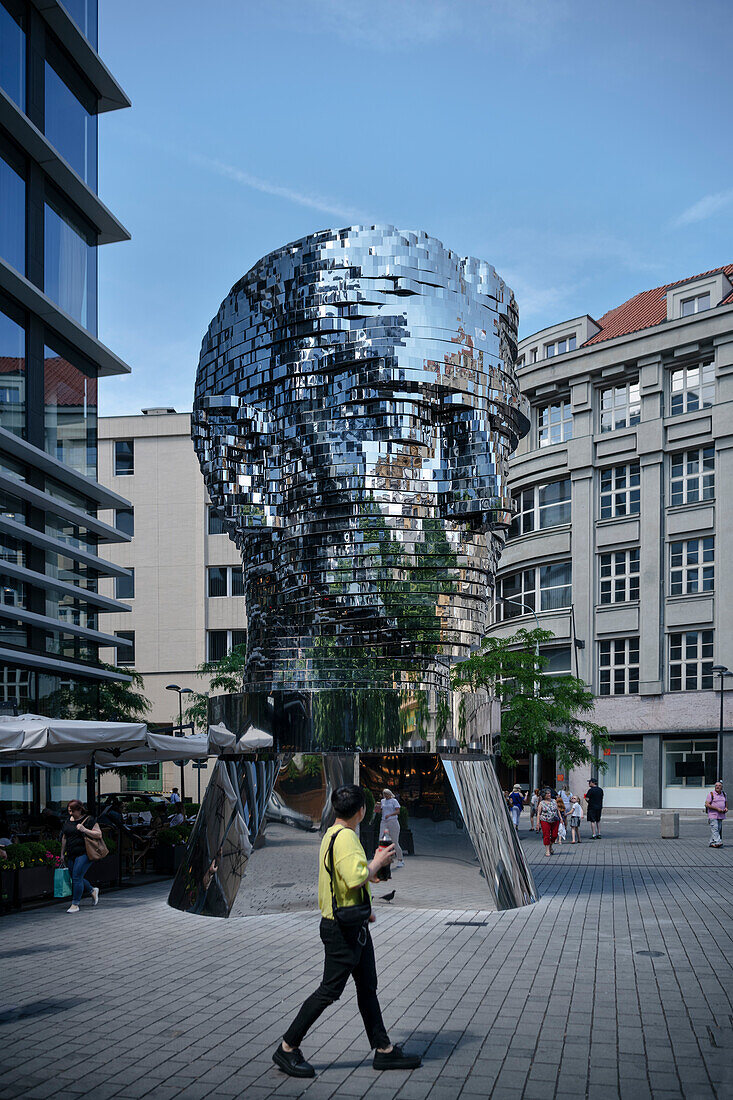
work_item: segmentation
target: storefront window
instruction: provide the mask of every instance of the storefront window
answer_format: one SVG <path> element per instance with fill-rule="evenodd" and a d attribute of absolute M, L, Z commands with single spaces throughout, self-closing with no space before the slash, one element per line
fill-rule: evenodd
<path fill-rule="evenodd" d="M 67 68 L 61 58 L 54 58 L 54 66 L 46 60 L 45 67 L 45 136 L 89 187 L 96 191 L 97 185 L 97 114 L 90 113 L 57 70 Z M 69 75 L 66 71 L 63 75 L 68 79 Z"/>
<path fill-rule="evenodd" d="M 20 436 L 25 436 L 25 330 L 20 323 L 21 315 L 13 311 L 6 312 L 4 308 L 0 308 L 0 427 Z"/>
<path fill-rule="evenodd" d="M 92 374 L 81 370 L 51 348 L 46 346 L 44 354 L 45 432 L 45 450 L 62 462 L 88 477 L 97 479 L 97 379 Z"/>
<path fill-rule="evenodd" d="M 641 787 L 643 779 L 643 753 L 642 742 L 614 742 L 610 753 L 603 758 L 608 767 L 601 780 L 603 787 Z"/>
<path fill-rule="evenodd" d="M 26 62 L 26 45 L 24 5 L 16 0 L 1 0 L 0 5 L 0 86 L 21 110 L 25 110 Z"/>
<path fill-rule="evenodd" d="M 665 744 L 665 786 L 681 788 L 700 788 L 714 784 L 717 780 L 717 745 L 715 740 L 696 740 L 690 741 L 669 742 Z"/>
<path fill-rule="evenodd" d="M 61 207 L 47 202 L 45 206 L 44 235 L 44 289 L 49 298 L 81 325 L 96 334 L 97 316 L 97 284 L 96 248 L 83 231 Z"/>

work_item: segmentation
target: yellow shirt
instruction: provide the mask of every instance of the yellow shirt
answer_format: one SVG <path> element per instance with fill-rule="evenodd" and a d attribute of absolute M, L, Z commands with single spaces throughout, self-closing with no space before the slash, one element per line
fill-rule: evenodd
<path fill-rule="evenodd" d="M 327 857 L 331 839 L 335 832 L 339 833 L 335 841 L 333 852 L 334 876 L 334 891 L 337 907 L 357 905 L 362 901 L 362 885 L 366 884 L 367 892 L 371 897 L 368 882 L 368 866 L 365 853 L 357 835 L 354 831 L 339 825 L 333 825 L 327 830 L 321 843 L 319 859 L 318 895 L 319 907 L 324 918 L 333 919 L 333 911 L 329 875 L 325 865 L 327 859 L 329 870 L 331 866 L 331 859 Z"/>

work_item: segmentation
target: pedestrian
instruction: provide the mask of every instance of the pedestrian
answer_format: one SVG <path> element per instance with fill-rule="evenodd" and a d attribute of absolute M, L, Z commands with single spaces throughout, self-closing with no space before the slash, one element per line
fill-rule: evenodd
<path fill-rule="evenodd" d="M 583 815 L 583 810 L 579 798 L 574 795 L 571 798 L 569 823 L 571 831 L 571 843 L 581 843 L 580 834 L 580 827 Z"/>
<path fill-rule="evenodd" d="M 535 788 L 530 800 L 530 831 L 539 831 L 539 827 L 537 815 L 537 807 L 540 800 L 540 792 L 538 788 Z"/>
<path fill-rule="evenodd" d="M 325 951 L 323 979 L 318 988 L 307 998 L 272 1056 L 277 1066 L 290 1076 L 301 1078 L 315 1077 L 315 1070 L 303 1057 L 299 1046 L 308 1030 L 329 1006 L 340 999 L 350 975 L 355 981 L 359 1009 L 365 1026 L 370 1047 L 375 1049 L 373 1068 L 377 1070 L 414 1069 L 422 1064 L 419 1056 L 405 1054 L 400 1046 L 391 1044 L 384 1026 L 377 994 L 377 977 L 374 950 L 368 924 L 375 922 L 368 883 L 377 881 L 377 872 L 392 860 L 395 848 L 378 848 L 370 863 L 355 831 L 365 816 L 364 790 L 355 784 L 337 788 L 330 797 L 336 821 L 324 834 L 319 855 L 318 899 L 321 912 L 320 935 Z M 334 1022 L 335 1029 L 343 1027 L 344 1019 L 337 1018 Z"/>
<path fill-rule="evenodd" d="M 707 810 L 711 833 L 709 846 L 717 848 L 722 847 L 722 828 L 727 812 L 727 797 L 723 789 L 722 781 L 717 781 L 706 799 L 705 806 Z"/>
<path fill-rule="evenodd" d="M 377 812 L 381 812 L 382 822 L 388 833 L 393 844 L 397 858 L 392 869 L 399 869 L 404 868 L 403 851 L 399 844 L 400 828 L 399 815 L 401 807 L 399 802 L 390 789 L 386 788 L 381 792 L 383 796 L 378 805 Z"/>
<path fill-rule="evenodd" d="M 170 795 L 170 800 L 171 804 L 181 803 L 181 798 L 177 787 L 174 787 Z"/>
<path fill-rule="evenodd" d="M 545 848 L 545 856 L 550 856 L 553 852 L 553 846 L 557 839 L 561 816 L 557 801 L 552 796 L 551 790 L 546 788 L 538 805 L 538 812 Z"/>
<path fill-rule="evenodd" d="M 566 786 L 562 786 L 559 797 L 562 802 L 563 807 L 566 817 L 570 812 L 572 798 Z"/>
<path fill-rule="evenodd" d="M 72 903 L 67 913 L 79 913 L 79 904 L 85 892 L 90 893 L 94 907 L 99 903 L 99 888 L 91 886 L 85 876 L 91 862 L 86 850 L 85 837 L 102 838 L 102 832 L 95 818 L 87 813 L 83 804 L 78 800 L 71 800 L 67 805 L 68 817 L 62 825 L 61 858 L 65 859 L 72 881 Z"/>
<path fill-rule="evenodd" d="M 520 784 L 515 784 L 509 798 L 508 802 L 511 815 L 514 826 L 518 832 L 520 818 L 523 808 L 527 801 L 527 797 L 522 792 Z"/>
<path fill-rule="evenodd" d="M 604 792 L 595 779 L 591 778 L 589 781 L 589 788 L 584 797 L 587 804 L 587 819 L 591 827 L 591 839 L 601 839 L 600 824 L 602 812 Z"/>

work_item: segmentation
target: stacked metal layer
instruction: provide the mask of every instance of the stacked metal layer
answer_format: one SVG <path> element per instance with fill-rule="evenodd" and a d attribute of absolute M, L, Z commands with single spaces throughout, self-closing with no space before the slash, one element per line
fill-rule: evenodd
<path fill-rule="evenodd" d="M 256 691 L 350 688 L 445 689 L 448 662 L 465 656 L 486 630 L 489 595 L 511 508 L 506 479 L 507 459 L 528 425 L 515 377 L 517 314 L 514 296 L 488 263 L 458 256 L 426 234 L 375 226 L 320 232 L 264 256 L 231 290 L 204 337 L 195 390 L 193 438 L 211 499 L 242 551 L 249 629 L 247 687 Z"/>

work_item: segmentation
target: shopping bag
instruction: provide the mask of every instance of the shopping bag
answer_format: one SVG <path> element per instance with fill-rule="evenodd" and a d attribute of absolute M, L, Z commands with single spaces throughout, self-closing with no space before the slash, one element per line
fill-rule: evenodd
<path fill-rule="evenodd" d="M 67 868 L 59 868 L 54 870 L 54 897 L 59 898 L 68 897 L 72 895 L 72 884 L 70 872 Z"/>
<path fill-rule="evenodd" d="M 558 830 L 558 838 L 561 840 L 565 840 L 567 834 L 565 825 L 561 821 Z"/>

